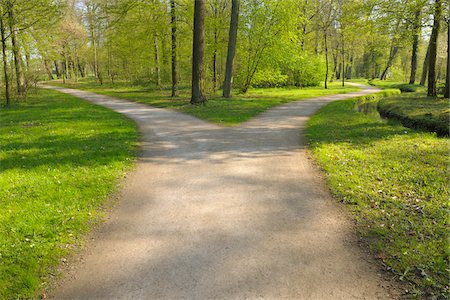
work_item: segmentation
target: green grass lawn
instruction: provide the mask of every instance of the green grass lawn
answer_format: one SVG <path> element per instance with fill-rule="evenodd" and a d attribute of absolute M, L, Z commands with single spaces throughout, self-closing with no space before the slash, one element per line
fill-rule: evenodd
<path fill-rule="evenodd" d="M 86 80 L 78 82 L 67 82 L 64 86 L 61 82 L 55 81 L 49 82 L 47 84 L 71 87 L 143 103 L 162 108 L 168 108 L 187 113 L 214 123 L 221 125 L 229 126 L 236 125 L 274 106 L 293 101 L 298 100 L 326 95 L 353 92 L 359 89 L 350 85 L 343 87 L 337 82 L 329 84 L 329 90 L 322 87 L 302 88 L 287 88 L 253 89 L 249 90 L 248 94 L 244 95 L 235 94 L 234 98 L 228 99 L 221 98 L 219 94 L 208 96 L 208 101 L 206 105 L 194 106 L 189 104 L 190 98 L 190 90 L 187 88 L 181 89 L 178 97 L 174 98 L 170 98 L 170 90 L 165 89 L 163 90 L 148 88 L 140 86 L 130 86 L 126 84 L 105 84 L 101 86 L 92 81 Z"/>
<path fill-rule="evenodd" d="M 354 110 L 355 99 L 335 102 L 326 106 L 310 119 L 306 132 L 312 154 L 318 164 L 326 173 L 330 188 L 336 199 L 346 204 L 353 211 L 360 232 L 380 260 L 401 279 L 412 283 L 411 293 L 428 299 L 433 296 L 445 298 L 449 296 L 448 286 L 449 262 L 448 231 L 448 207 L 450 175 L 448 168 L 449 140 L 445 138 L 438 138 L 435 134 L 419 132 L 406 128 L 392 121 L 387 122 L 376 117 L 359 113 Z"/>
<path fill-rule="evenodd" d="M 39 294 L 46 286 L 51 272 L 80 240 L 80 235 L 103 217 L 102 206 L 107 198 L 116 190 L 118 181 L 132 165 L 138 136 L 135 126 L 132 122 L 118 114 L 67 95 L 55 91 L 39 90 L 37 94 L 31 94 L 26 102 L 15 104 L 9 109 L 0 109 L 0 299 L 21 299 L 38 298 Z"/>
<path fill-rule="evenodd" d="M 420 92 L 425 91 L 425 87 L 418 84 L 412 84 L 396 81 L 390 80 L 386 80 L 374 79 L 372 80 L 368 80 L 367 82 L 371 85 L 384 89 L 390 89 L 395 88 L 399 89 L 403 92 Z"/>
<path fill-rule="evenodd" d="M 420 93 L 407 93 L 400 95 L 392 96 L 381 100 L 378 105 L 378 109 L 383 117 L 398 119 L 405 126 L 412 128 L 423 129 L 429 131 L 436 132 L 440 135 L 449 135 L 449 123 L 450 111 L 449 100 L 444 98 L 431 98 L 426 96 L 426 93 L 422 92 Z"/>

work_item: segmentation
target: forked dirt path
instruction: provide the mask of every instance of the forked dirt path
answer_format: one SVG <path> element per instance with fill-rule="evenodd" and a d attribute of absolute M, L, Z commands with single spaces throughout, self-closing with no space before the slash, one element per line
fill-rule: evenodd
<path fill-rule="evenodd" d="M 310 161 L 304 147 L 303 129 L 306 121 L 317 109 L 329 102 L 376 92 L 372 87 L 354 93 L 327 96 L 285 104 L 274 108 L 237 127 L 223 128 L 184 114 L 83 91 L 63 88 L 54 89 L 79 97 L 122 113 L 136 122 L 142 134 L 142 155 L 134 172 L 128 176 L 118 204 L 107 221 L 100 228 L 95 241 L 91 242 L 83 256 L 52 296 L 57 299 L 318 299 L 393 299 L 392 285 L 378 274 L 378 269 L 357 244 L 357 240 L 348 217 L 332 199 L 317 170 Z"/>

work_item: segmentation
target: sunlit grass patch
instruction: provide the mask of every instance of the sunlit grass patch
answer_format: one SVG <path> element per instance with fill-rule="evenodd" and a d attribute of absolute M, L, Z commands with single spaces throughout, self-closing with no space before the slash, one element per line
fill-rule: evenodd
<path fill-rule="evenodd" d="M 26 102 L 15 104 L 9 109 L 0 109 L 0 299 L 11 299 L 37 298 L 40 291 L 45 287 L 50 275 L 49 271 L 79 242 L 80 235 L 102 217 L 101 206 L 116 188 L 119 178 L 131 167 L 135 151 L 137 132 L 133 123 L 121 115 L 78 99 L 55 91 L 39 90 L 38 94 L 32 94 Z"/>
<path fill-rule="evenodd" d="M 448 166 L 449 140 L 445 138 L 438 138 L 435 134 L 418 132 L 404 127 L 397 123 L 358 113 L 353 109 L 355 100 L 346 100 L 332 103 L 323 108 L 309 121 L 306 133 L 312 153 L 319 166 L 325 170 L 331 191 L 339 201 L 347 204 L 354 213 L 360 231 L 378 257 L 402 279 L 411 283 L 413 292 L 425 297 L 448 297 L 449 252 L 448 243 L 448 202 L 450 177 Z"/>

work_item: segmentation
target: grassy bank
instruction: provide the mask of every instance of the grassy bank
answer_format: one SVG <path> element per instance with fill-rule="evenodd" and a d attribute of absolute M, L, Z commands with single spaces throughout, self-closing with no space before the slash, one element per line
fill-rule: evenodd
<path fill-rule="evenodd" d="M 190 90 L 187 88 L 179 90 L 179 96 L 175 98 L 170 98 L 170 90 L 152 89 L 141 86 L 130 86 L 126 84 L 105 84 L 101 86 L 91 81 L 85 81 L 76 82 L 68 82 L 64 85 L 60 82 L 49 82 L 49 84 L 81 89 L 115 97 L 147 104 L 157 107 L 163 108 L 167 108 L 190 114 L 217 124 L 228 126 L 235 125 L 247 120 L 256 115 L 274 106 L 293 101 L 298 100 L 326 95 L 353 92 L 359 89 L 352 86 L 343 87 L 337 82 L 330 84 L 328 90 L 322 87 L 302 88 L 282 88 L 260 89 L 252 89 L 245 95 L 236 95 L 232 98 L 228 99 L 221 98 L 219 94 L 208 96 L 208 101 L 206 105 L 194 106 L 189 104 L 190 98 Z"/>
<path fill-rule="evenodd" d="M 92 105 L 76 98 L 53 91 L 39 90 L 37 94 L 31 94 L 25 103 L 15 104 L 9 109 L 0 109 L 0 299 L 20 299 L 37 298 L 40 292 L 46 285 L 51 271 L 60 261 L 80 240 L 80 235 L 102 217 L 101 206 L 116 188 L 119 179 L 132 164 L 137 136 L 134 124 L 120 115 L 103 108 Z"/>
<path fill-rule="evenodd" d="M 425 93 L 407 93 L 386 98 L 381 100 L 378 105 L 378 109 L 382 117 L 398 119 L 404 126 L 438 133 L 438 135 L 449 135 L 449 119 L 450 115 L 449 100 L 442 98 L 433 98 L 427 97 Z"/>
<path fill-rule="evenodd" d="M 414 92 L 420 92 L 425 90 L 426 88 L 425 87 L 418 84 L 411 84 L 397 81 L 373 79 L 374 80 L 368 80 L 368 84 L 384 89 L 398 89 L 403 92 L 405 93 Z"/>
<path fill-rule="evenodd" d="M 448 297 L 448 280 L 449 250 L 447 242 L 448 234 L 448 203 L 450 175 L 448 169 L 448 158 L 449 140 L 445 138 L 438 138 L 435 134 L 416 132 L 391 121 L 387 122 L 376 117 L 365 115 L 354 110 L 355 99 L 331 103 L 322 109 L 309 121 L 306 133 L 314 159 L 326 173 L 329 186 L 336 199 L 347 204 L 353 212 L 361 234 L 379 259 L 401 279 L 411 283 L 411 294 L 426 297 Z"/>

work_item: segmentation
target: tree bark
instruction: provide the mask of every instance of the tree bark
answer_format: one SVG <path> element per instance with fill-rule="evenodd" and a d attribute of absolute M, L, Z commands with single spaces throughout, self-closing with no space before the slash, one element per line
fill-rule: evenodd
<path fill-rule="evenodd" d="M 177 95 L 177 40 L 177 28 L 176 7 L 176 0 L 171 0 L 170 5 L 171 3 L 171 38 L 172 42 L 171 49 L 171 57 L 172 63 L 171 67 L 172 79 L 172 92 L 171 96 L 174 97 Z"/>
<path fill-rule="evenodd" d="M 388 60 L 388 61 L 385 68 L 382 73 L 380 79 L 382 80 L 386 80 L 387 74 L 387 73 L 389 69 L 392 65 L 394 59 L 398 51 L 398 47 L 394 45 L 392 45 L 390 50 L 390 54 Z"/>
<path fill-rule="evenodd" d="M 3 14 L 1 14 L 0 17 L 0 32 L 1 36 L 3 64 L 4 72 L 5 89 L 6 107 L 10 106 L 10 102 L 9 79 L 8 68 L 6 52 L 6 43 L 5 30 L 5 26 L 3 20 Z"/>
<path fill-rule="evenodd" d="M 203 90 L 204 78 L 204 30 L 205 8 L 205 0 L 195 0 L 194 13 L 194 20 L 193 43 L 193 48 L 192 71 L 192 94 L 190 104 L 201 104 L 207 101 L 206 100 Z"/>
<path fill-rule="evenodd" d="M 15 23 L 16 23 L 13 2 L 9 1 L 8 0 L 7 4 L 9 20 L 9 24 L 11 39 L 16 74 L 17 90 L 19 95 L 23 95 L 24 91 L 24 75 L 21 67 L 22 65 L 22 58 L 19 46 L 17 42 Z"/>
<path fill-rule="evenodd" d="M 437 47 L 437 43 L 440 26 L 441 10 L 441 0 L 435 0 L 435 6 L 434 19 L 431 37 L 430 38 L 430 52 L 429 56 L 428 77 L 428 90 L 427 95 L 430 97 L 437 97 L 436 80 L 436 67 Z"/>
<path fill-rule="evenodd" d="M 325 49 L 326 67 L 326 73 L 324 85 L 325 89 L 329 88 L 327 86 L 327 85 L 329 73 L 329 69 L 328 54 L 328 49 L 327 36 L 327 32 L 324 32 L 324 43 Z"/>
<path fill-rule="evenodd" d="M 426 55 L 423 63 L 422 76 L 421 75 L 420 85 L 424 86 L 427 78 L 428 70 L 429 61 L 430 49 L 430 42 L 427 47 Z"/>
<path fill-rule="evenodd" d="M 213 60 L 212 64 L 213 70 L 213 90 L 215 93 L 217 86 L 217 53 L 218 39 L 218 35 L 217 28 L 215 28 L 214 31 L 214 39 Z"/>
<path fill-rule="evenodd" d="M 227 98 L 231 97 L 232 84 L 233 72 L 233 63 L 236 50 L 237 35 L 238 27 L 239 12 L 240 0 L 232 0 L 232 9 L 230 21 L 228 48 L 226 64 L 226 70 L 223 91 L 223 97 Z"/>
<path fill-rule="evenodd" d="M 54 63 L 56 75 L 59 80 L 61 75 L 60 73 L 58 63 L 55 59 Z"/>
<path fill-rule="evenodd" d="M 161 80 L 160 61 L 160 57 L 159 53 L 158 40 L 156 35 L 155 33 L 153 37 L 154 51 L 155 69 L 155 82 L 157 87 L 159 88 L 161 85 Z"/>
<path fill-rule="evenodd" d="M 342 51 L 342 75 L 342 85 L 344 88 L 345 84 L 345 54 L 344 39 L 343 32 L 341 35 Z"/>
<path fill-rule="evenodd" d="M 447 68 L 446 81 L 444 93 L 444 97 L 446 98 L 450 98 L 450 74 L 450 18 L 448 19 L 447 20 L 447 63 Z"/>
<path fill-rule="evenodd" d="M 414 29 L 413 36 L 412 51 L 411 64 L 411 68 L 410 79 L 409 84 L 414 84 L 415 82 L 417 67 L 417 56 L 419 40 L 420 17 L 420 10 L 415 11 L 415 21 L 413 31 Z"/>

